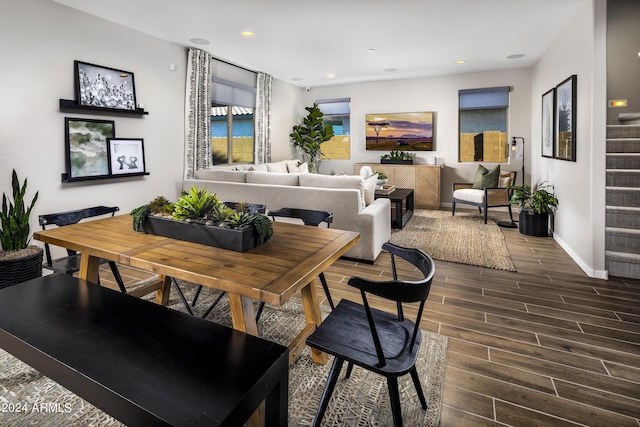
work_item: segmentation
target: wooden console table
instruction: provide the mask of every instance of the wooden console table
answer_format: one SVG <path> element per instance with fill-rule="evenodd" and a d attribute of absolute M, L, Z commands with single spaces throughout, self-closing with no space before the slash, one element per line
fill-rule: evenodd
<path fill-rule="evenodd" d="M 375 171 L 383 172 L 388 178 L 388 184 L 392 184 L 399 188 L 411 189 L 414 190 L 414 203 L 416 208 L 427 209 L 439 209 L 441 198 L 441 165 L 405 165 L 391 164 L 369 163 L 356 163 L 354 166 L 354 174 L 358 175 L 362 166 L 369 166 Z"/>

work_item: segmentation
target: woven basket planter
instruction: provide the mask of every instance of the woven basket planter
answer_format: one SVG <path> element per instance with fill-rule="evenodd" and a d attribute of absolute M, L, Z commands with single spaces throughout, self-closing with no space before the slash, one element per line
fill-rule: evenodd
<path fill-rule="evenodd" d="M 42 276 L 43 250 L 35 245 L 28 248 L 36 248 L 30 251 L 24 250 L 27 255 L 23 257 L 7 259 L 0 258 L 0 289 L 10 286 L 35 278 Z"/>
<path fill-rule="evenodd" d="M 548 237 L 549 219 L 549 214 L 536 214 L 530 215 L 523 211 L 519 215 L 519 229 L 520 233 L 531 236 L 542 237 Z"/>

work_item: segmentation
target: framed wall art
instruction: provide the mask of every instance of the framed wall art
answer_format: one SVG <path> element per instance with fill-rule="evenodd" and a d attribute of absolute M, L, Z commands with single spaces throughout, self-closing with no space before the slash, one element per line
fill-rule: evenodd
<path fill-rule="evenodd" d="M 66 165 L 66 180 L 71 181 L 104 178 L 109 177 L 108 146 L 108 139 L 115 137 L 115 122 L 108 120 L 99 120 L 79 118 L 65 118 L 65 143 Z"/>
<path fill-rule="evenodd" d="M 544 157 L 553 158 L 555 150 L 555 130 L 554 126 L 555 120 L 555 87 L 542 95 L 542 127 L 541 132 L 542 138 L 542 156 Z"/>
<path fill-rule="evenodd" d="M 434 112 L 415 112 L 413 113 L 398 113 L 366 114 L 366 150 L 371 150 L 390 151 L 394 150 L 417 151 L 432 151 L 434 148 L 434 122 L 435 116 Z"/>
<path fill-rule="evenodd" d="M 144 148 L 143 139 L 133 138 L 108 138 L 109 154 L 109 168 L 112 176 L 141 175 L 146 173 L 145 167 Z"/>
<path fill-rule="evenodd" d="M 573 75 L 555 87 L 556 94 L 555 117 L 555 158 L 563 160 L 576 161 L 576 115 L 577 93 L 577 76 Z"/>
<path fill-rule="evenodd" d="M 134 76 L 132 72 L 87 63 L 79 61 L 74 61 L 75 89 L 77 103 L 81 106 L 87 106 L 98 107 L 116 110 L 124 110 L 131 111 L 136 110 L 136 102 Z"/>

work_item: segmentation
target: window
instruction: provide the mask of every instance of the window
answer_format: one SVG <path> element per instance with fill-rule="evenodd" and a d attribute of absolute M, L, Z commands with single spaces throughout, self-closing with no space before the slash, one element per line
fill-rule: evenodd
<path fill-rule="evenodd" d="M 254 133 L 254 113 L 256 94 L 256 73 L 219 61 L 214 60 L 212 65 L 213 71 L 213 81 L 211 97 L 211 139 L 213 158 L 213 164 L 254 163 L 255 146 Z"/>
<path fill-rule="evenodd" d="M 507 126 L 509 95 L 510 87 L 495 87 L 491 88 L 459 90 L 459 162 L 490 162 L 503 163 L 508 161 L 509 156 L 507 140 Z"/>
<path fill-rule="evenodd" d="M 321 159 L 350 159 L 350 98 L 342 98 L 340 99 L 333 99 L 317 100 L 318 107 L 322 111 L 324 123 L 332 126 L 335 135 L 328 141 L 322 143 L 322 154 Z"/>

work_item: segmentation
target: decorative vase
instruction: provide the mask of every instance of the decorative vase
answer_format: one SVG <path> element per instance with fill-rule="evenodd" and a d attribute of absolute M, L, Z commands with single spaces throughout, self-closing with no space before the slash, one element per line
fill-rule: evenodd
<path fill-rule="evenodd" d="M 519 230 L 521 234 L 538 237 L 548 237 L 549 214 L 538 214 L 536 213 L 532 215 L 522 210 L 519 214 Z"/>
<path fill-rule="evenodd" d="M 43 254 L 43 249 L 35 245 L 31 245 L 25 249 L 13 252 L 0 252 L 0 289 L 42 276 Z"/>

